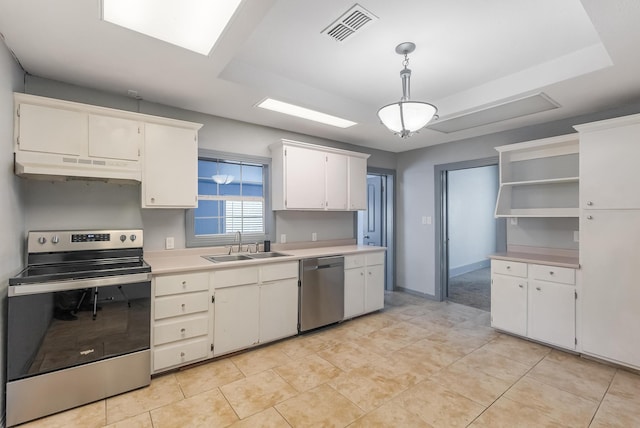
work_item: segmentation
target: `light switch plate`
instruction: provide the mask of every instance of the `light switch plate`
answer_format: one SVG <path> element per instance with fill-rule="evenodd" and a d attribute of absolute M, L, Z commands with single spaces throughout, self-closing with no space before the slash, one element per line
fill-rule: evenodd
<path fill-rule="evenodd" d="M 165 249 L 174 249 L 174 237 L 166 237 L 165 242 Z"/>
<path fill-rule="evenodd" d="M 314 232 L 312 234 L 311 240 L 313 241 L 317 241 L 317 234 L 318 233 Z"/>
<path fill-rule="evenodd" d="M 286 243 L 286 234 L 281 234 L 280 237 L 280 243 L 282 244 Z"/>

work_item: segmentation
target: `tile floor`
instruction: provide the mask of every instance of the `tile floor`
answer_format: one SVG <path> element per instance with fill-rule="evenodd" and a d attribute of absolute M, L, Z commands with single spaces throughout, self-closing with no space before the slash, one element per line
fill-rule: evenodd
<path fill-rule="evenodd" d="M 317 427 L 566 427 L 640 427 L 640 375 L 591 361 L 493 331 L 489 326 L 489 313 L 453 303 L 439 303 L 395 292 L 387 294 L 385 310 L 343 323 L 337 326 L 187 369 L 154 378 L 150 386 L 29 423 L 24 427 Z"/>

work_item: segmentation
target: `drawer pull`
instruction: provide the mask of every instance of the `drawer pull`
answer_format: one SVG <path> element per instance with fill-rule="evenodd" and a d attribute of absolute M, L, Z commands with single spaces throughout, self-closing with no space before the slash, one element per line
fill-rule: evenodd
<path fill-rule="evenodd" d="M 185 352 L 181 352 L 180 355 L 183 359 L 185 356 Z"/>
<path fill-rule="evenodd" d="M 182 310 L 185 310 L 186 306 L 185 302 L 184 304 L 183 302 L 181 305 Z"/>
<path fill-rule="evenodd" d="M 536 290 L 540 291 L 542 289 L 540 287 L 536 287 Z"/>
<path fill-rule="evenodd" d="M 592 206 L 593 204 L 593 202 L 592 201 L 588 201 L 587 204 L 588 206 Z"/>
<path fill-rule="evenodd" d="M 185 328 L 181 328 L 180 332 L 183 334 L 187 331 L 186 330 Z"/>
<path fill-rule="evenodd" d="M 523 285 L 521 284 L 519 284 L 519 288 L 523 288 Z"/>
<path fill-rule="evenodd" d="M 507 270 L 510 270 L 511 268 L 510 264 L 509 266 L 508 264 L 506 267 Z"/>
<path fill-rule="evenodd" d="M 186 287 L 187 283 L 187 281 L 182 281 L 182 286 L 185 287 Z"/>
<path fill-rule="evenodd" d="M 587 218 L 588 220 L 592 220 L 594 218 L 590 215 L 588 215 Z"/>
<path fill-rule="evenodd" d="M 550 271 L 549 273 L 550 275 L 554 275 L 554 271 Z"/>
<path fill-rule="evenodd" d="M 364 274 L 364 272 L 360 272 L 360 275 L 363 276 Z"/>

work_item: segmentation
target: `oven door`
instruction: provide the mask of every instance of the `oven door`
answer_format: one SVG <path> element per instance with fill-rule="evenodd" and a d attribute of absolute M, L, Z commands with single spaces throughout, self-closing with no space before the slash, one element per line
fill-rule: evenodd
<path fill-rule="evenodd" d="M 150 273 L 142 273 L 81 280 L 9 286 L 7 332 L 7 381 L 13 381 L 148 349 L 150 342 Z"/>

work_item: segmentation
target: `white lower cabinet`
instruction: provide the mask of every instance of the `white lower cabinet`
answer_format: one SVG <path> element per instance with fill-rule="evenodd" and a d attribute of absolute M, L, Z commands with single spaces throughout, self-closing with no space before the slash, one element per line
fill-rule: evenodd
<path fill-rule="evenodd" d="M 243 349 L 257 344 L 259 337 L 259 285 L 255 284 L 243 285 L 221 288 L 216 288 L 214 306 L 214 356 L 225 354 L 237 350 Z"/>
<path fill-rule="evenodd" d="M 210 326 L 209 272 L 197 272 L 172 275 L 162 275 L 154 276 L 153 281 L 154 291 L 152 340 L 153 369 L 155 373 L 211 357 L 212 330 Z"/>
<path fill-rule="evenodd" d="M 491 285 L 491 324 L 495 328 L 523 336 L 527 336 L 527 283 L 526 278 L 510 277 L 493 273 Z"/>
<path fill-rule="evenodd" d="M 344 287 L 344 319 L 348 319 L 360 315 L 378 310 L 384 308 L 384 263 L 385 255 L 384 251 L 370 253 L 350 255 L 345 256 Z"/>
<path fill-rule="evenodd" d="M 492 260 L 491 305 L 491 321 L 492 327 L 570 350 L 576 350 L 576 303 L 577 295 L 575 269 L 570 268 L 497 260 Z"/>
<path fill-rule="evenodd" d="M 214 298 L 214 356 L 224 354 L 297 334 L 298 306 L 298 262 L 286 262 L 282 263 L 271 263 L 259 266 L 218 270 L 212 273 L 212 283 Z"/>

